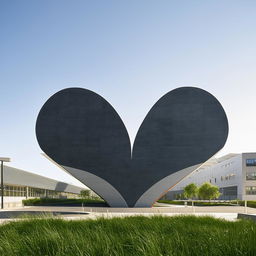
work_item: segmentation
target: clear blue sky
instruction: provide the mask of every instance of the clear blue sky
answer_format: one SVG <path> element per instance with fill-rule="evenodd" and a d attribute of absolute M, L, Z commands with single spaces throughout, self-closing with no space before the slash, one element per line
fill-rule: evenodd
<path fill-rule="evenodd" d="M 101 0 L 97 1 L 33 0 L 0 0 L 0 117 L 0 155 L 12 158 L 12 166 L 78 184 L 76 180 L 54 166 L 40 155 L 41 151 L 35 137 L 35 123 L 38 112 L 45 101 L 54 93 L 66 87 L 82 87 L 90 89 L 105 97 L 116 109 L 124 121 L 133 142 L 138 128 L 149 109 L 163 94 L 177 87 L 184 86 L 197 86 L 207 90 L 216 96 L 223 105 L 229 118 L 230 132 L 228 141 L 221 153 L 256 151 L 256 16 L 256 1 L 237 0 L 213 1 L 169 1 L 109 1 Z"/>

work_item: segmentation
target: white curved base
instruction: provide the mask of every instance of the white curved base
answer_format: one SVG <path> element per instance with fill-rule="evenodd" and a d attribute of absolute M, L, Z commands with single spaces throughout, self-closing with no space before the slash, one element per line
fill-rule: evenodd
<path fill-rule="evenodd" d="M 122 196 L 113 186 L 103 179 L 97 176 L 86 171 L 66 166 L 60 165 L 53 161 L 47 154 L 43 154 L 46 158 L 64 170 L 72 175 L 95 192 L 97 194 L 103 198 L 111 207 L 118 207 L 127 208 L 128 206 L 126 202 Z M 196 170 L 204 164 L 199 164 L 181 170 L 172 174 L 168 176 L 156 183 L 145 192 L 143 194 L 137 201 L 134 207 L 138 208 L 141 207 L 152 207 L 153 204 L 171 188 L 187 176 Z"/>
<path fill-rule="evenodd" d="M 97 194 L 103 198 L 111 207 L 124 207 L 124 208 L 128 207 L 127 203 L 121 195 L 113 186 L 103 179 L 97 176 L 83 170 L 78 169 L 66 166 L 62 166 L 63 168 L 80 181 L 91 189 Z"/>
<path fill-rule="evenodd" d="M 63 168 L 76 178 L 94 191 L 100 196 L 112 207 L 120 207 L 124 208 L 128 207 L 127 203 L 121 195 L 113 186 L 103 179 L 97 176 L 86 171 L 66 166 L 62 166 Z M 174 186 L 184 178 L 200 167 L 203 164 L 199 164 L 186 168 L 168 176 L 156 183 L 145 192 L 143 194 L 138 200 L 134 206 L 134 207 L 138 208 L 145 207 L 152 207 L 153 204 L 171 188 Z"/>
<path fill-rule="evenodd" d="M 198 164 L 200 165 L 196 165 L 183 169 L 168 176 L 156 183 L 145 192 L 144 193 L 137 201 L 134 207 L 152 207 L 153 204 L 171 188 L 179 182 L 188 175 L 200 167 L 203 164 Z"/>

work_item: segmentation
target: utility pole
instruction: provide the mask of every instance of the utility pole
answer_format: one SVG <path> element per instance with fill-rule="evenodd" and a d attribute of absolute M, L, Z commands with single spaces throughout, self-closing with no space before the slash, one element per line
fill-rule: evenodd
<path fill-rule="evenodd" d="M 2 163 L 6 162 L 10 162 L 10 158 L 2 157 L 0 157 L 1 165 L 1 209 L 4 209 L 4 164 Z"/>

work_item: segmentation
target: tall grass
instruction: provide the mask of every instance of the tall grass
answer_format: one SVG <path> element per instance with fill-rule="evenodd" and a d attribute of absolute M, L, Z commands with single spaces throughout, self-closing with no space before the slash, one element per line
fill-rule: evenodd
<path fill-rule="evenodd" d="M 86 255 L 105 256 L 140 255 L 144 256 L 177 255 L 198 255 L 202 256 L 213 255 L 219 256 L 238 255 L 244 256 L 249 255 L 256 255 L 256 224 L 252 222 L 243 220 L 235 222 L 230 222 L 209 217 L 197 217 L 191 216 L 181 217 L 166 217 L 156 216 L 151 218 L 145 217 L 134 217 L 92 220 L 68 221 L 50 218 L 46 219 L 33 219 L 13 222 L 0 226 L 0 255 L 23 255 L 21 256 L 40 255 L 56 256 L 63 255 L 67 256 Z"/>

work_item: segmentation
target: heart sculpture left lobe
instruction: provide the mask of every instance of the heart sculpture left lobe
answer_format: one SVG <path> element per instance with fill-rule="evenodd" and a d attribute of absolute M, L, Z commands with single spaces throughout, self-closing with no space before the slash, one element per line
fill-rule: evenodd
<path fill-rule="evenodd" d="M 225 144 L 228 134 L 228 123 L 226 115 L 221 105 L 216 98 L 209 93 L 201 89 L 192 87 L 181 87 L 167 93 L 153 106 L 144 120 L 137 134 L 132 151 L 128 133 L 120 117 L 111 105 L 103 98 L 90 90 L 79 88 L 70 88 L 62 90 L 51 96 L 41 109 L 37 119 L 36 128 L 37 139 L 41 148 L 46 154 L 50 158 L 107 201 L 110 206 L 119 207 L 149 207 L 167 190 L 193 171 L 219 151 Z"/>

